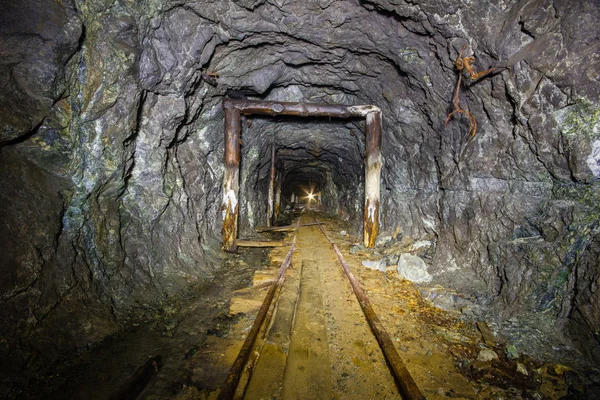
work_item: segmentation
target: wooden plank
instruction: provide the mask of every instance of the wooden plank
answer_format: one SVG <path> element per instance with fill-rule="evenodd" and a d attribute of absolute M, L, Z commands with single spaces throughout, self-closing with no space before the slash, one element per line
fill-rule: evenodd
<path fill-rule="evenodd" d="M 296 245 L 296 236 L 294 238 L 289 251 L 279 270 L 276 282 L 270 288 L 244 343 L 230 371 L 226 380 L 223 385 L 217 400 L 228 400 L 233 399 L 245 365 L 249 357 L 260 330 L 267 317 L 273 299 L 282 286 L 285 279 L 285 273 L 291 262 L 292 254 Z"/>
<path fill-rule="evenodd" d="M 229 315 L 234 315 L 239 313 L 250 314 L 256 313 L 260 308 L 265 296 L 265 288 L 268 288 L 272 282 L 266 285 L 264 284 L 234 291 L 230 302 L 229 311 Z"/>
<path fill-rule="evenodd" d="M 270 282 L 271 284 L 276 278 L 277 274 L 277 270 L 275 269 L 271 269 L 269 270 L 258 270 L 254 272 L 253 281 L 253 286 L 258 286 L 264 283 Z M 283 260 L 283 259 L 278 263 L 280 264 Z"/>
<path fill-rule="evenodd" d="M 265 232 L 287 232 L 294 231 L 294 227 L 285 226 L 281 226 L 283 227 L 259 227 L 255 228 L 256 232 L 262 233 Z"/>
<path fill-rule="evenodd" d="M 274 232 L 293 231 L 296 229 L 296 225 L 286 225 L 288 226 L 271 227 L 267 227 L 261 226 L 262 227 L 257 227 L 254 229 L 258 232 Z M 299 226 L 301 227 L 306 226 L 310 226 L 326 224 L 323 222 L 319 222 L 317 223 L 312 223 L 300 224 Z"/>
<path fill-rule="evenodd" d="M 285 369 L 282 399 L 332 399 L 331 386 L 331 365 L 329 356 L 327 332 L 320 277 L 317 261 L 303 259 L 300 285 L 299 296 L 293 323 L 294 324 Z"/>
<path fill-rule="evenodd" d="M 287 359 L 290 345 L 292 326 L 296 309 L 296 305 L 299 293 L 300 272 L 297 268 L 288 270 L 285 282 L 276 305 L 272 323 L 265 337 L 266 342 L 262 348 L 260 356 L 245 391 L 245 399 L 282 399 L 281 395 Z"/>
<path fill-rule="evenodd" d="M 240 240 L 236 240 L 236 246 L 241 247 L 284 247 L 287 245 L 282 241 L 258 241 Z"/>

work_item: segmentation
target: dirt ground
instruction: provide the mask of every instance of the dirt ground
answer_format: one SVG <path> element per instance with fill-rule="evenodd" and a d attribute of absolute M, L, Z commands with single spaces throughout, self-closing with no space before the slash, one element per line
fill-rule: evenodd
<path fill-rule="evenodd" d="M 245 399 L 304 399 L 308 398 L 331 399 L 400 398 L 392 377 L 348 281 L 327 240 L 316 226 L 299 228 L 297 245 L 280 299 L 279 310 L 274 310 L 271 324 L 253 358 L 254 372 L 248 380 Z M 569 369 L 560 365 L 546 364 L 521 356 L 510 358 L 510 353 L 485 324 L 466 320 L 461 314 L 441 310 L 423 299 L 414 284 L 400 278 L 394 268 L 384 272 L 364 268 L 360 262 L 372 256 L 369 250 L 349 252 L 356 240 L 346 234 L 338 221 L 328 219 L 325 228 L 329 236 L 337 243 L 352 271 L 369 297 L 377 314 L 392 338 L 400 355 L 423 394 L 429 399 L 461 398 L 470 399 L 558 399 L 568 393 L 563 374 Z M 274 274 L 287 249 L 278 248 L 270 251 L 271 267 L 259 273 L 254 286 L 235 293 L 231 303 L 230 318 L 235 319 L 219 339 L 208 337 L 205 346 L 192 361 L 191 386 L 179 394 L 178 399 L 216 398 L 219 382 L 224 381 L 266 292 L 265 282 Z"/>

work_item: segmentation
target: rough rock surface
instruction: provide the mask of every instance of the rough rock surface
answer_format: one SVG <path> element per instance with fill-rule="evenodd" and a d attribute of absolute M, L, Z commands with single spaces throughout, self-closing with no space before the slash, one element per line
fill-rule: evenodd
<path fill-rule="evenodd" d="M 12 361 L 2 367 L 13 372 L 57 358 L 66 351 L 89 346 L 220 271 L 219 229 L 220 185 L 223 174 L 223 114 L 220 103 L 226 93 L 275 100 L 377 105 L 383 112 L 382 228 L 419 240 L 434 237 L 435 253 L 429 269 L 439 283 L 470 293 L 496 314 L 499 322 L 537 315 L 545 341 L 561 340 L 580 350 L 588 360 L 599 360 L 600 203 L 599 164 L 600 119 L 599 2 L 592 0 L 547 0 L 462 2 L 457 0 L 351 0 L 128 1 L 25 1 L 0 4 L 0 165 L 0 237 L 5 249 L 0 264 L 1 358 Z M 309 183 L 320 187 L 326 211 L 350 217 L 359 233 L 362 214 L 364 129 L 362 121 L 310 120 L 287 118 L 244 118 L 240 213 L 240 234 L 251 234 L 253 225 L 265 223 L 270 147 L 276 145 L 285 188 Z M 507 67 L 473 85 L 462 85 L 461 104 L 477 118 L 477 135 L 468 138 L 466 117 L 456 116 L 445 125 L 457 79 L 454 60 L 465 43 L 478 71 L 493 65 Z M 206 77 L 208 71 L 218 73 L 217 85 Z"/>

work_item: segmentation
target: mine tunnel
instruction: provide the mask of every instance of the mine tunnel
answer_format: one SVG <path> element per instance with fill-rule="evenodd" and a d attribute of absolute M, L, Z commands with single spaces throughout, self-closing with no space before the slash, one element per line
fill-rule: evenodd
<path fill-rule="evenodd" d="M 600 42 L 600 4 L 595 0 L 464 1 L 460 0 L 225 0 L 221 1 L 25 0 L 0 3 L 0 304 L 0 397 L 10 399 L 225 398 L 236 389 L 238 398 L 292 398 L 479 398 L 600 399 Z M 233 378 L 240 358 L 259 374 Z"/>
<path fill-rule="evenodd" d="M 240 171 L 243 159 L 250 158 L 257 145 L 265 145 L 259 140 L 248 140 L 252 143 L 246 151 L 242 151 L 242 116 L 257 114 L 264 115 L 303 117 L 309 121 L 307 129 L 300 129 L 297 122 L 288 130 L 271 134 L 270 152 L 266 151 L 271 160 L 262 164 L 268 166 L 267 227 L 278 218 L 282 192 L 289 194 L 289 199 L 284 195 L 283 201 L 287 203 L 286 210 L 300 202 L 308 206 L 314 201 L 316 205 L 322 205 L 324 196 L 325 212 L 329 214 L 341 212 L 349 207 L 339 204 L 336 194 L 345 192 L 355 197 L 360 193 L 358 176 L 364 175 L 364 206 L 363 237 L 365 246 L 374 247 L 379 229 L 381 154 L 381 109 L 372 105 L 347 106 L 249 100 L 236 100 L 227 98 L 222 101 L 225 112 L 225 170 L 223 188 L 223 249 L 229 252 L 236 252 L 237 223 L 244 192 L 248 198 L 260 198 L 260 185 L 253 185 L 248 174 Z M 314 118 L 340 118 L 353 119 L 362 118 L 364 122 L 364 145 L 357 155 L 356 148 L 346 149 L 359 139 L 348 126 L 341 128 L 341 134 L 332 129 L 330 124 L 310 123 Z M 281 155 L 276 142 L 285 138 L 285 142 L 296 142 L 296 148 L 282 148 Z M 362 152 L 364 163 L 357 159 L 345 161 L 340 155 L 357 157 Z M 240 196 L 239 179 L 243 182 L 250 182 Z M 270 132 L 263 124 L 257 124 L 260 133 Z M 247 201 L 247 215 L 255 215 Z M 256 129 L 248 129 L 244 136 L 251 136 Z M 253 226 L 254 218 L 241 218 Z M 346 170 L 347 164 L 354 165 L 352 172 Z M 274 124 L 276 130 L 279 124 Z"/>
<path fill-rule="evenodd" d="M 273 125 L 273 144 L 275 150 L 276 169 L 280 175 L 281 207 L 292 206 L 291 202 L 306 202 L 309 193 L 320 193 L 322 198 L 323 211 L 330 214 L 342 209 L 356 213 L 353 217 L 359 222 L 362 217 L 362 194 L 364 190 L 364 127 L 361 121 L 349 122 L 345 120 L 329 121 L 325 119 L 298 118 L 296 121 L 266 122 Z M 354 195 L 344 198 L 339 195 L 354 193 Z"/>

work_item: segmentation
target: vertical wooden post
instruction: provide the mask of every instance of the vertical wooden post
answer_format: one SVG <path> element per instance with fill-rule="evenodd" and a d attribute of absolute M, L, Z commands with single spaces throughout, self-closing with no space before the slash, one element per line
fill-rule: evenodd
<path fill-rule="evenodd" d="M 238 218 L 239 204 L 238 205 L 239 185 L 240 150 L 241 116 L 240 111 L 234 107 L 230 107 L 228 103 L 223 103 L 225 111 L 224 159 L 225 165 L 223 187 L 223 198 L 221 207 L 223 222 L 222 232 L 223 238 L 223 249 L 228 252 L 237 252 L 237 247 L 236 242 L 238 227 Z"/>
<path fill-rule="evenodd" d="M 277 177 L 276 175 L 277 181 L 275 195 L 275 203 L 274 214 L 274 218 L 273 222 L 276 222 L 279 216 L 280 211 L 281 197 L 282 173 L 278 170 L 277 173 Z"/>
<path fill-rule="evenodd" d="M 364 225 L 364 245 L 370 248 L 374 247 L 379 230 L 380 185 L 380 177 L 382 164 L 381 159 L 381 140 L 382 136 L 381 125 L 381 113 L 379 110 L 370 112 L 366 115 L 366 143 L 365 188 Z"/>
<path fill-rule="evenodd" d="M 268 192 L 267 227 L 270 227 L 274 218 L 274 201 L 275 179 L 275 174 L 276 170 L 275 165 L 275 147 L 273 144 L 271 147 L 271 157 L 270 174 Z"/>

